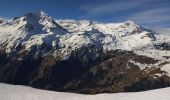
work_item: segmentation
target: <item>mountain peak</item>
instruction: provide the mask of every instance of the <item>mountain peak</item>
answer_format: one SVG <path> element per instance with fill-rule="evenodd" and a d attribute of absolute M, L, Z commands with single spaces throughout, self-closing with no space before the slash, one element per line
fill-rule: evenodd
<path fill-rule="evenodd" d="M 137 25 L 134 21 L 128 20 L 124 23 L 127 25 Z"/>
<path fill-rule="evenodd" d="M 34 12 L 32 13 L 38 16 L 48 16 L 45 12 L 40 10 L 41 11 Z"/>
<path fill-rule="evenodd" d="M 47 14 L 43 11 L 41 10 L 40 10 L 35 12 L 33 12 L 41 15 Z"/>
<path fill-rule="evenodd" d="M 40 10 L 41 11 L 32 12 L 25 14 L 26 17 L 30 17 L 43 18 L 49 18 L 49 17 L 45 12 Z"/>

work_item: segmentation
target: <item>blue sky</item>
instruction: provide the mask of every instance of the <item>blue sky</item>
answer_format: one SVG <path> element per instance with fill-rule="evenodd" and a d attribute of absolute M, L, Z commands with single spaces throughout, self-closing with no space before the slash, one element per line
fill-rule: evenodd
<path fill-rule="evenodd" d="M 22 15 L 28 12 L 32 12 L 36 11 L 41 10 L 45 11 L 46 13 L 56 19 L 83 19 L 96 21 L 103 22 L 122 22 L 128 20 L 132 20 L 142 25 L 152 27 L 170 27 L 170 0 L 5 0 L 1 0 L 0 7 L 0 17 L 5 18 L 11 18 L 13 17 Z"/>

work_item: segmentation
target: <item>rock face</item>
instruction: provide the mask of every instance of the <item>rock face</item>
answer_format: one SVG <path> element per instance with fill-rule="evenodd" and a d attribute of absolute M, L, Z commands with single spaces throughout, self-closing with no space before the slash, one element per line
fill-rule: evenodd
<path fill-rule="evenodd" d="M 20 17 L 16 17 L 11 20 L 0 22 L 0 81 L 5 83 L 26 85 L 38 88 L 60 91 L 95 94 L 97 93 L 114 92 L 139 91 L 154 89 L 170 86 L 170 53 L 169 48 L 170 40 L 170 36 L 165 35 L 161 35 L 138 25 L 131 21 L 128 21 L 124 23 L 111 23 L 105 24 L 96 22 L 68 20 L 54 20 L 45 13 L 41 11 L 40 12 L 30 13 Z"/>
<path fill-rule="evenodd" d="M 141 91 L 158 88 L 169 86 L 169 80 L 168 76 L 164 75 L 163 75 L 159 77 L 155 74 L 160 74 L 165 73 L 159 69 L 161 68 L 146 68 L 142 70 L 138 66 L 131 62 L 134 61 L 140 63 L 150 64 L 154 64 L 158 62 L 158 61 L 151 58 L 146 57 L 137 55 L 132 53 L 127 53 L 129 54 L 124 54 L 120 56 L 118 56 L 103 62 L 101 64 L 97 65 L 92 68 L 87 72 L 79 77 L 70 82 L 66 85 L 64 87 L 65 91 L 75 92 L 82 93 L 93 93 L 91 94 L 110 92 L 108 93 L 117 92 L 126 92 L 124 91 L 132 92 Z M 150 67 L 155 67 L 154 65 Z"/>

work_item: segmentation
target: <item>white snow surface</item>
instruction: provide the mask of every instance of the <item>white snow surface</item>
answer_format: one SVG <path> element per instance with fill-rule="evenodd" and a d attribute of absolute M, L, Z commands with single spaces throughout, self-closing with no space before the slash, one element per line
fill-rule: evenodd
<path fill-rule="evenodd" d="M 116 93 L 104 94 L 90 95 L 76 94 L 72 93 L 56 92 L 44 90 L 35 89 L 30 87 L 16 85 L 12 85 L 4 84 L 0 83 L 0 100 L 170 100 L 170 94 L 169 96 L 170 90 L 170 88 L 165 88 L 154 90 L 147 91 L 141 92 L 122 93 Z"/>

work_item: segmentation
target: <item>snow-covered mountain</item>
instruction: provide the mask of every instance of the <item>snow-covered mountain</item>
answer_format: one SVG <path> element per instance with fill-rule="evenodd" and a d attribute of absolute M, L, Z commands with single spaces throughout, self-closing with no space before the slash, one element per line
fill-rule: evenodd
<path fill-rule="evenodd" d="M 62 52 L 69 51 L 71 52 L 82 47 L 83 46 L 91 45 L 96 46 L 94 47 L 98 49 L 102 49 L 105 51 L 117 50 L 118 49 L 124 50 L 131 51 L 147 47 L 153 48 L 156 41 L 161 38 L 161 42 L 167 41 L 169 42 L 170 40 L 165 36 L 163 37 L 158 35 L 150 30 L 149 30 L 138 25 L 131 21 L 129 21 L 122 23 L 103 23 L 93 22 L 82 20 L 84 21 L 66 20 L 57 20 L 56 22 L 44 12 L 40 11 L 40 12 L 29 13 L 23 16 L 14 18 L 14 19 L 4 22 L 3 21 L 0 25 L 0 37 L 1 37 L 0 41 L 1 49 L 4 49 L 6 53 L 10 53 L 11 52 L 16 51 L 17 47 L 21 46 L 24 47 L 23 50 L 29 50 L 34 46 L 40 46 L 44 44 L 51 46 L 56 49 L 56 48 Z M 162 38 L 166 38 L 166 40 L 162 39 Z"/>
<path fill-rule="evenodd" d="M 68 21 L 70 20 L 62 21 L 58 20 L 56 24 L 48 15 L 41 11 L 42 12 L 30 13 L 23 16 L 14 18 L 14 19 L 7 22 L 1 24 L 0 33 L 1 31 L 1 45 L 7 44 L 5 48 L 7 54 L 8 53 L 12 51 L 15 51 L 18 45 L 24 46 L 26 50 L 30 50 L 32 46 L 36 45 L 37 46 L 41 45 L 44 43 L 50 45 L 54 47 L 56 46 L 60 47 L 57 49 L 62 49 L 64 50 L 69 48 L 69 49 L 73 50 L 83 47 L 81 46 L 93 45 L 97 48 L 101 48 L 105 51 L 116 50 L 116 49 L 129 50 L 129 51 L 135 49 L 143 47 L 152 43 L 152 42 L 155 38 L 153 34 L 154 34 L 140 26 L 131 21 L 128 21 L 124 23 L 119 23 L 115 24 L 111 23 L 109 24 L 95 23 L 88 21 Z"/>
<path fill-rule="evenodd" d="M 53 42 L 58 41 L 58 37 L 57 36 L 67 33 L 67 31 L 65 30 L 56 23 L 55 22 L 55 21 L 48 16 L 48 15 L 41 11 L 42 12 L 29 13 L 23 16 L 14 18 L 14 19 L 8 21 L 0 24 L 0 36 L 1 38 L 0 42 L 2 46 L 0 47 L 3 48 L 3 46 L 7 54 L 8 53 L 15 51 L 18 46 L 24 46 L 25 51 L 26 50 L 29 50 L 32 46 L 37 45 L 41 45 L 44 43 L 49 44 L 47 45 L 52 45 Z"/>
<path fill-rule="evenodd" d="M 71 20 L 54 20 L 45 13 L 41 11 L 39 12 L 29 13 L 19 17 L 9 20 L 0 20 L 0 81 L 3 82 L 15 84 L 21 84 L 28 85 L 39 88 L 61 91 L 67 91 L 83 93 L 119 92 L 125 91 L 139 91 L 164 87 L 170 86 L 170 66 L 169 68 L 170 60 L 170 36 L 158 34 L 131 21 L 127 21 L 123 23 L 102 23 L 83 20 L 79 21 Z M 90 87 L 91 83 L 95 87 Z"/>

